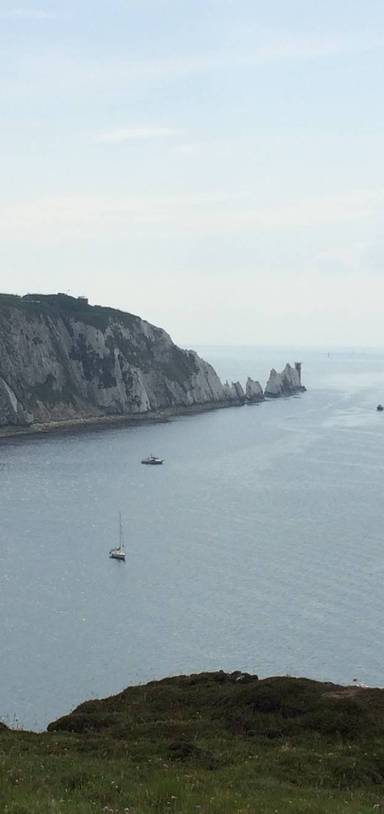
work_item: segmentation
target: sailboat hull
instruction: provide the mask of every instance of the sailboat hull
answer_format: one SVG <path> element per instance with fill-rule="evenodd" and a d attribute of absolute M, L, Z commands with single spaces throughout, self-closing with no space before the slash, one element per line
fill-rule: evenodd
<path fill-rule="evenodd" d="M 109 555 L 110 558 L 119 560 L 124 561 L 126 556 L 124 552 L 115 551 L 111 551 Z"/>

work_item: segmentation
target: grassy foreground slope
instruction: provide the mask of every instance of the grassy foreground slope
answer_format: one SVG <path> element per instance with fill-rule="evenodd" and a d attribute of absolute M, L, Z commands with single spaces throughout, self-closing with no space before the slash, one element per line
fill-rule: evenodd
<path fill-rule="evenodd" d="M 90 814 L 97 811 L 112 814 L 241 814 L 300 813 L 384 812 L 384 690 L 345 687 L 286 677 L 259 680 L 251 675 L 216 673 L 166 679 L 143 686 L 129 688 L 119 695 L 104 700 L 88 702 L 50 726 L 47 734 L 0 730 L 0 811 L 10 814 Z"/>

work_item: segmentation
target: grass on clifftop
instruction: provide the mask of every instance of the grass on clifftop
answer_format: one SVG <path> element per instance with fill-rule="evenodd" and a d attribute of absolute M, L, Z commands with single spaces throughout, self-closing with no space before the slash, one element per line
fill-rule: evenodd
<path fill-rule="evenodd" d="M 343 687 L 300 679 L 274 678 L 258 681 L 255 677 L 239 674 L 214 673 L 168 679 L 129 689 L 109 699 L 88 702 L 54 724 L 43 735 L 0 730 L 0 811 L 12 814 L 88 814 L 95 812 L 114 814 L 271 814 L 321 814 L 384 812 L 384 691 Z"/>
<path fill-rule="evenodd" d="M 49 316 L 55 318 L 71 317 L 104 331 L 109 323 L 110 317 L 130 327 L 141 322 L 138 316 L 113 308 L 89 304 L 81 298 L 76 298 L 63 293 L 53 294 L 28 294 L 24 296 L 0 293 L 0 309 L 15 308 L 23 312 L 27 318 L 34 318 L 42 316 Z"/>

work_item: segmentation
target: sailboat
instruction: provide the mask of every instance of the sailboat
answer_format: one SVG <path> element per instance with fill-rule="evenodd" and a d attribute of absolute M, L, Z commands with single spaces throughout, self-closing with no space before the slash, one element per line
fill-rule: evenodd
<path fill-rule="evenodd" d="M 119 512 L 119 545 L 111 549 L 109 553 L 109 557 L 115 559 L 122 561 L 125 561 L 126 555 L 123 539 L 123 532 L 122 525 L 121 512 Z"/>

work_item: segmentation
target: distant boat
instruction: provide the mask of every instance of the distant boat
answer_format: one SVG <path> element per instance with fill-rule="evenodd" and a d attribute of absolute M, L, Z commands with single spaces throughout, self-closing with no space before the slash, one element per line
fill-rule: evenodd
<path fill-rule="evenodd" d="M 384 408 L 382 404 L 378 404 L 376 409 L 380 412 L 384 410 Z"/>
<path fill-rule="evenodd" d="M 164 460 L 158 457 L 151 455 L 150 455 L 146 458 L 142 459 L 141 463 L 147 465 L 159 465 L 163 464 Z"/>
<path fill-rule="evenodd" d="M 119 546 L 112 548 L 109 553 L 109 557 L 121 561 L 125 561 L 126 555 L 123 539 L 123 533 L 122 524 L 121 513 L 119 513 Z"/>

